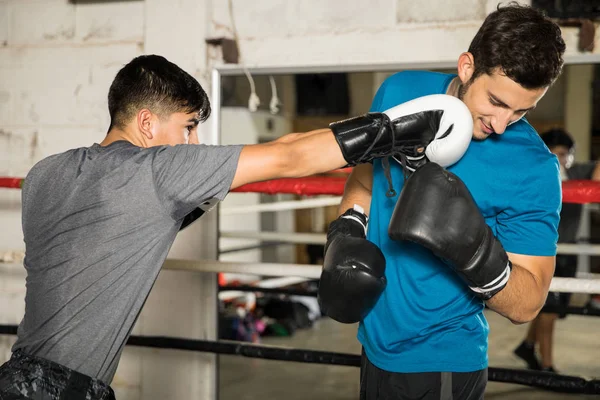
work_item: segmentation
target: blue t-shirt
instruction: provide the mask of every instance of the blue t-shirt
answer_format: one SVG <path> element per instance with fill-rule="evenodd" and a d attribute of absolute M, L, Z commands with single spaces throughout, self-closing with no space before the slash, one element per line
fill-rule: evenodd
<path fill-rule="evenodd" d="M 436 371 L 469 372 L 487 368 L 487 340 L 489 327 L 483 312 L 485 304 L 472 294 L 460 277 L 430 252 L 419 245 L 392 241 L 388 235 L 388 225 L 404 179 L 400 165 L 390 158 L 391 175 L 396 196 L 387 198 L 388 186 L 381 160 L 374 160 L 372 197 L 367 238 L 380 247 L 386 258 L 387 287 L 372 310 L 359 325 L 358 336 L 370 361 L 379 368 L 392 372 L 429 372 Z M 556 255 L 557 231 L 561 201 L 561 186 L 558 163 L 535 131 L 524 118 L 508 127 L 503 135 L 494 135 L 482 141 L 472 141 L 464 157 L 448 169 L 461 178 L 469 189 L 486 221 L 507 252 L 537 256 L 552 256 Z M 399 104 L 421 96 L 445 93 L 454 75 L 422 71 L 405 71 L 391 76 L 381 86 L 374 99 L 371 111 L 383 111 Z"/>

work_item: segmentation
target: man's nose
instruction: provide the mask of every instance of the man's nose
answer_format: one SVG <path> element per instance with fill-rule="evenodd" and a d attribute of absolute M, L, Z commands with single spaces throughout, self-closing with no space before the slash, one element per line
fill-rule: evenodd
<path fill-rule="evenodd" d="M 492 128 L 496 134 L 503 134 L 506 128 L 511 121 L 511 118 L 513 114 L 511 110 L 505 110 L 495 116 L 492 120 Z"/>

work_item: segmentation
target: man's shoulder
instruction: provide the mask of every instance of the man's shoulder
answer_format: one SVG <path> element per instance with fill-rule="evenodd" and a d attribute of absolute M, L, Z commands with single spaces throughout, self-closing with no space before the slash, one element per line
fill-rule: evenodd
<path fill-rule="evenodd" d="M 545 186 L 546 190 L 550 190 L 555 187 L 558 180 L 558 160 L 556 156 L 552 154 L 535 129 L 529 124 L 527 120 L 523 119 L 510 126 L 510 130 L 499 138 L 499 142 L 503 144 L 502 149 L 498 151 L 498 156 L 505 159 L 504 167 L 510 169 L 514 176 L 522 182 L 529 182 L 537 188 Z"/>
<path fill-rule="evenodd" d="M 409 83 L 413 84 L 421 81 L 425 82 L 432 81 L 437 81 L 442 82 L 447 80 L 455 76 L 451 74 L 433 71 L 417 70 L 405 70 L 393 74 L 386 78 L 383 84 L 390 85 L 395 85 Z"/>
<path fill-rule="evenodd" d="M 142 155 L 150 159 L 153 165 L 157 166 L 158 165 L 168 164 L 173 162 L 182 163 L 193 160 L 204 155 L 209 151 L 211 146 L 200 144 L 193 145 L 187 144 L 178 144 L 176 145 L 164 145 L 151 147 L 143 149 Z"/>
<path fill-rule="evenodd" d="M 56 168 L 63 165 L 70 159 L 84 152 L 86 148 L 74 148 L 76 149 L 71 149 L 58 153 L 47 156 L 36 162 L 32 167 L 28 173 L 28 176 L 38 174 L 44 171 L 56 171 Z"/>
<path fill-rule="evenodd" d="M 377 108 L 383 110 L 404 102 L 420 97 L 428 95 L 445 93 L 447 87 L 454 75 L 439 72 L 425 71 L 401 71 L 390 76 L 383 82 L 379 89 L 374 103 L 378 106 Z"/>
<path fill-rule="evenodd" d="M 508 129 L 527 134 L 535 133 L 539 138 L 539 136 L 536 130 L 529 122 L 526 118 L 521 118 L 521 119 L 511 125 L 509 125 Z"/>
<path fill-rule="evenodd" d="M 541 157 L 545 159 L 551 160 L 555 158 L 543 141 L 538 133 L 532 125 L 524 118 L 523 118 L 507 128 L 509 135 L 505 136 L 509 139 L 506 141 L 511 147 L 515 141 L 518 146 L 519 144 L 520 151 L 532 152 L 536 154 L 536 157 Z"/>

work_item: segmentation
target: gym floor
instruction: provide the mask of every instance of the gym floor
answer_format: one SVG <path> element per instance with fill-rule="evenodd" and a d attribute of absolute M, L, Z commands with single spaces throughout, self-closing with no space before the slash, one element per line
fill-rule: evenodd
<path fill-rule="evenodd" d="M 359 387 L 359 368 L 349 367 L 264 360 L 233 356 L 220 356 L 220 400 L 260 400 L 269 399 L 304 400 L 341 400 L 358 399 Z M 587 379 L 600 378 L 600 317 L 570 315 L 564 320 L 558 321 L 555 331 L 555 365 L 561 374 L 583 377 Z M 297 331 L 294 336 L 287 338 L 264 338 L 261 343 L 280 346 L 356 354 L 360 354 L 360 346 L 356 339 L 356 325 L 343 325 L 326 318 L 317 321 L 311 329 Z M 526 333 L 528 325 L 514 325 L 496 313 L 486 310 L 486 316 L 490 324 L 489 351 L 490 366 L 515 369 L 524 367 L 524 363 L 512 354 L 513 349 L 518 345 Z M 550 392 L 520 385 L 488 382 L 485 399 L 538 400 L 550 400 L 584 398 L 589 399 L 600 399 L 600 395 L 576 395 Z"/>

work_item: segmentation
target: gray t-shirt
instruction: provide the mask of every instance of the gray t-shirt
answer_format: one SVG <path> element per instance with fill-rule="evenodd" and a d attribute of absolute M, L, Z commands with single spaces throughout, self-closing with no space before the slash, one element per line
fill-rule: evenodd
<path fill-rule="evenodd" d="M 574 243 L 576 240 L 581 218 L 582 206 L 581 204 L 569 203 L 563 203 L 560 215 L 560 221 L 558 229 L 559 237 L 559 242 L 564 243 Z M 571 166 L 567 171 L 567 176 L 569 180 L 590 180 L 596 165 L 595 161 L 589 163 L 578 163 Z"/>
<path fill-rule="evenodd" d="M 242 146 L 183 145 L 140 148 L 120 140 L 104 148 L 96 144 L 88 148 L 79 148 L 46 158 L 34 166 L 25 179 L 22 192 L 22 220 L 26 253 L 27 286 L 25 315 L 18 329 L 18 338 L 13 348 L 48 359 L 108 383 L 112 381 L 125 343 L 165 260 L 186 215 L 203 204 L 211 206 L 226 196 L 233 180 Z"/>

